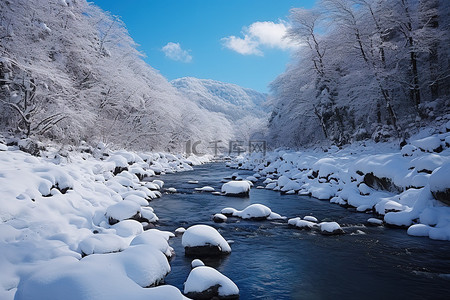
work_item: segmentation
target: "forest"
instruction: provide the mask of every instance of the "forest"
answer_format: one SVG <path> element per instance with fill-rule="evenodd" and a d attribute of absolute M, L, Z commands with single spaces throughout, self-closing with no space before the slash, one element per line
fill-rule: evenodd
<path fill-rule="evenodd" d="M 269 123 L 269 140 L 277 146 L 299 147 L 325 141 L 338 145 L 346 144 L 359 140 L 372 139 L 377 142 L 395 139 L 406 140 L 410 135 L 427 126 L 438 126 L 444 121 L 443 117 L 449 113 L 450 74 L 449 45 L 450 2 L 445 0 L 322 0 L 312 9 L 295 8 L 291 10 L 289 37 L 298 42 L 301 46 L 288 69 L 271 84 L 272 91 L 271 100 L 273 110 Z"/>

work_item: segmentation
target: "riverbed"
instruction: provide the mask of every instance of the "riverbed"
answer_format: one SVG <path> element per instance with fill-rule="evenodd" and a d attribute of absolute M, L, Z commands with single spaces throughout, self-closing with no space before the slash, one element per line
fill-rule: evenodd
<path fill-rule="evenodd" d="M 306 196 L 285 195 L 269 190 L 252 188 L 249 198 L 224 197 L 194 191 L 195 187 L 211 186 L 220 191 L 223 177 L 231 175 L 235 170 L 227 168 L 221 162 L 196 167 L 194 171 L 163 175 L 161 179 L 165 182 L 164 188 L 175 187 L 178 193 L 164 195 L 161 199 L 152 201 L 151 205 L 160 219 L 157 229 L 173 231 L 179 227 L 188 227 L 197 224 L 205 224 L 216 227 L 225 239 L 231 241 L 232 254 L 224 258 L 203 260 L 205 264 L 216 268 L 236 283 L 240 290 L 240 299 L 441 299 L 447 299 L 450 292 L 450 243 L 446 241 L 436 241 L 426 238 L 408 236 L 405 229 L 366 226 L 366 220 L 374 215 L 361 213 Z M 324 236 L 317 232 L 288 228 L 287 221 L 248 221 L 230 217 L 226 223 L 217 224 L 212 221 L 212 216 L 226 207 L 232 207 L 240 210 L 253 203 L 260 203 L 270 207 L 273 211 L 289 218 L 313 215 L 321 221 L 337 221 L 347 233 L 337 236 Z M 172 271 L 164 281 L 181 289 L 190 271 L 191 258 L 185 258 L 180 236 L 171 239 L 170 243 L 176 253 L 171 262 Z M 240 174 L 250 175 L 254 172 L 238 170 Z M 198 180 L 199 184 L 189 184 L 188 180 Z"/>

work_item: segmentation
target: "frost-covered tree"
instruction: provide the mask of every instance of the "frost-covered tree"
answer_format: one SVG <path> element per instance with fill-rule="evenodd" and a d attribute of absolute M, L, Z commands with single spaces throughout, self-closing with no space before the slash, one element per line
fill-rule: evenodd
<path fill-rule="evenodd" d="M 150 150 L 182 151 L 186 140 L 211 139 L 215 137 L 228 138 L 232 135 L 231 125 L 223 118 L 216 118 L 179 92 L 160 74 L 144 62 L 143 57 L 121 19 L 84 0 L 20 0 L 14 1 L 0 1 L 0 131 L 20 132 L 41 138 L 45 137 L 62 142 L 77 143 L 82 140 L 94 143 L 100 141 L 119 147 Z"/>
<path fill-rule="evenodd" d="M 285 73 L 272 83 L 272 101 L 274 108 L 269 127 L 269 135 L 279 145 L 300 146 L 324 140 L 339 144 L 370 137 L 377 141 L 392 138 L 406 139 L 410 133 L 431 122 L 439 122 L 441 116 L 449 113 L 449 48 L 444 46 L 449 44 L 449 2 L 441 0 L 372 0 L 321 0 L 314 9 L 292 9 L 290 17 L 291 22 L 290 37 L 302 45 Z M 317 131 L 323 131 L 323 137 L 317 136 Z M 315 115 L 315 122 L 310 118 Z"/>

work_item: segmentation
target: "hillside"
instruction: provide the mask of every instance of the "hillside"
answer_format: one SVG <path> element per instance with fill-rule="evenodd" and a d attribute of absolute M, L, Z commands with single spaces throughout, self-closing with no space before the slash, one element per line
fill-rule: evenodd
<path fill-rule="evenodd" d="M 258 92 L 254 90 L 241 87 L 237 85 L 208 79 L 201 79 L 190 77 L 185 77 L 171 81 L 171 84 L 180 92 L 200 107 L 208 111 L 222 114 L 228 120 L 234 125 L 234 131 L 237 137 L 245 139 L 253 132 L 263 131 L 268 117 L 269 108 L 265 103 L 267 99 L 267 95 Z"/>

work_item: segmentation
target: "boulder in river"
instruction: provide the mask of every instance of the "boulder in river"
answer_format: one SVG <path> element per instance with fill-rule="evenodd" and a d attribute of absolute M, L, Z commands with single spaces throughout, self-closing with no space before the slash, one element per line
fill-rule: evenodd
<path fill-rule="evenodd" d="M 185 256 L 206 257 L 215 257 L 225 255 L 231 253 L 231 248 L 224 238 L 220 234 L 216 229 L 210 226 L 206 225 L 195 225 L 188 228 L 183 235 L 182 240 L 182 244 L 185 249 Z"/>
<path fill-rule="evenodd" d="M 206 266 L 198 266 L 192 269 L 184 285 L 184 293 L 188 298 L 195 299 L 225 299 L 229 300 L 234 299 L 239 299 L 239 289 L 233 281 L 213 268 Z"/>
<path fill-rule="evenodd" d="M 231 181 L 223 184 L 221 189 L 222 193 L 226 196 L 244 197 L 248 197 L 249 195 L 250 190 L 251 186 L 249 182 L 247 181 Z"/>

